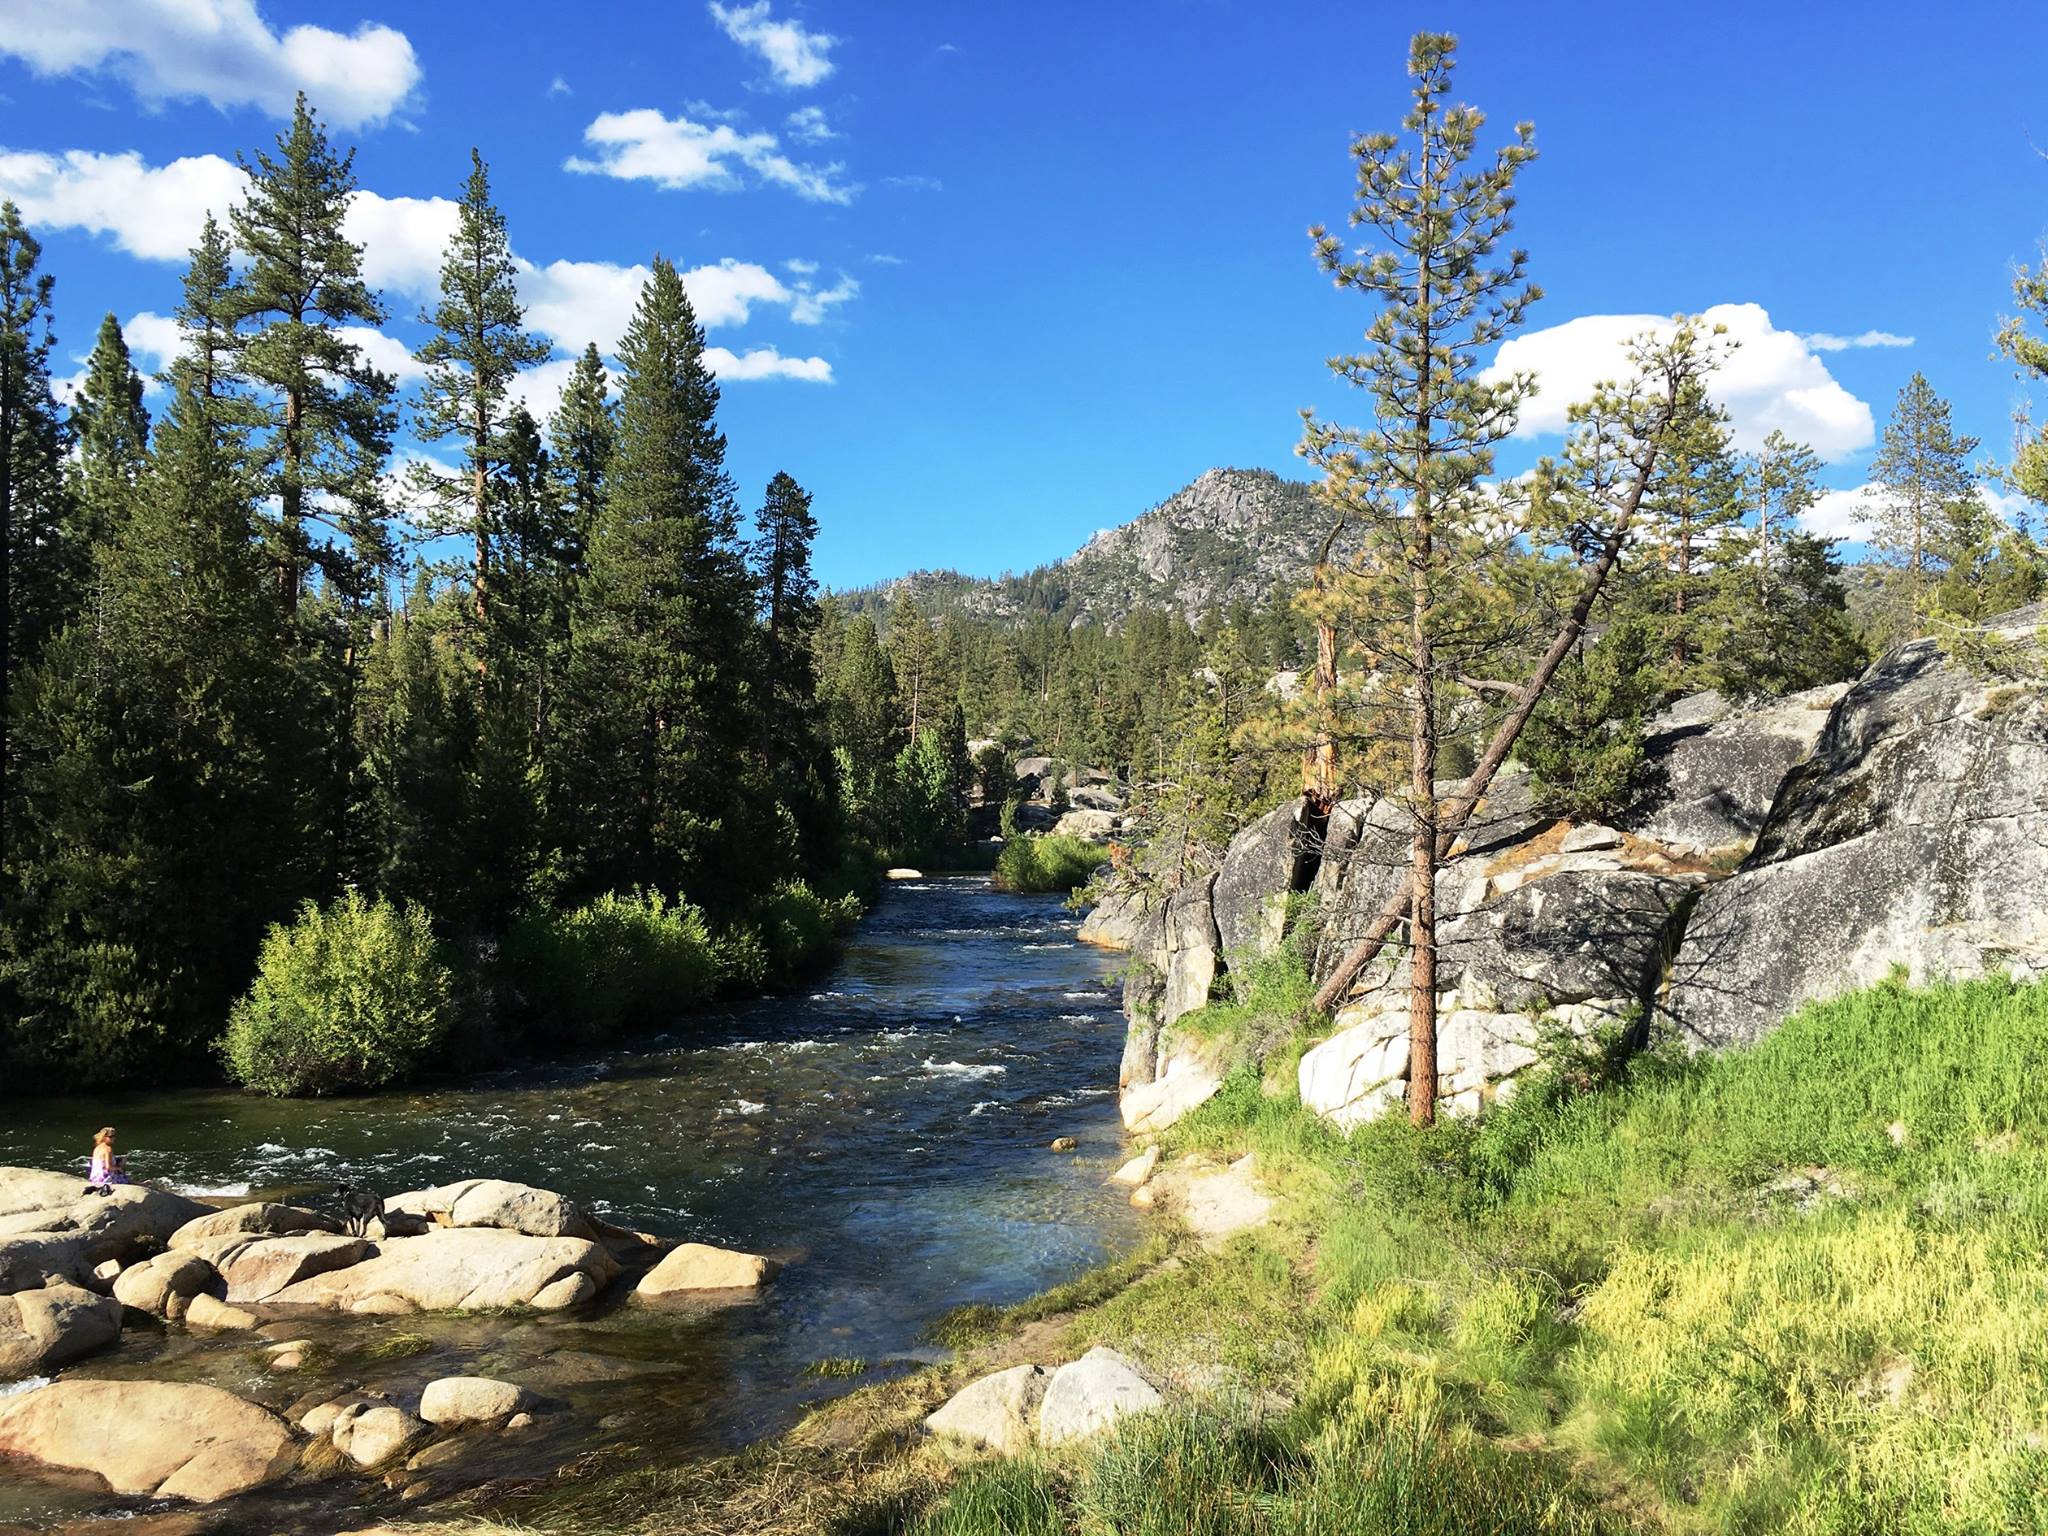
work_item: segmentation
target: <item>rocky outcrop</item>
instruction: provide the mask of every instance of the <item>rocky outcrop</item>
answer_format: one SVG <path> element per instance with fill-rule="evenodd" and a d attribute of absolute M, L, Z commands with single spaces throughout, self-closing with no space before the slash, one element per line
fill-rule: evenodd
<path fill-rule="evenodd" d="M 1096 1346 L 1079 1360 L 1058 1368 L 1046 1386 L 1039 1410 L 1037 1434 L 1040 1445 L 1049 1448 L 1101 1433 L 1131 1415 L 1155 1411 L 1165 1406 L 1165 1399 L 1130 1358 L 1107 1346 Z"/>
<path fill-rule="evenodd" d="M 1904 645 L 1880 659 L 1837 705 L 1813 753 L 1785 782 L 1751 856 L 1731 878 L 1704 891 L 1691 916 L 1674 969 L 1667 1010 L 1673 1025 L 1695 1047 L 1718 1047 L 1755 1041 L 1803 1005 L 1871 984 L 1899 969 L 1915 983 L 2004 971 L 2023 977 L 2048 975 L 2048 699 L 2048 668 L 2034 639 L 2048 612 L 2040 605 L 1994 622 L 1991 642 L 2007 652 L 2007 675 L 1971 669 L 1929 638 Z"/>
<path fill-rule="evenodd" d="M 924 1421 L 929 1432 L 1005 1455 L 1022 1455 L 1032 1448 L 1037 1411 L 1054 1372 L 1043 1366 L 1024 1364 L 986 1375 L 965 1387 Z"/>
<path fill-rule="evenodd" d="M 33 1169 L 0 1167 L 0 1294 L 42 1284 L 45 1274 L 56 1273 L 82 1284 L 90 1280 L 96 1267 L 111 1259 L 127 1264 L 163 1246 L 180 1227 L 210 1208 L 183 1197 L 138 1185 L 117 1186 L 100 1193 L 79 1178 Z"/>
<path fill-rule="evenodd" d="M 1677 850 L 1699 854 L 1748 845 L 1757 837 L 1787 774 L 1810 755 L 1848 685 L 1836 683 L 1738 710 L 1713 692 L 1687 697 L 1650 721 L 1646 729 L 1644 786 L 1641 804 L 1623 823 L 1628 830 Z"/>
<path fill-rule="evenodd" d="M 1283 937 L 1288 896 L 1306 886 L 1316 870 L 1311 846 L 1318 829 L 1303 824 L 1302 802 L 1293 799 L 1245 826 L 1232 840 L 1215 879 L 1211 903 L 1221 951 L 1229 965 L 1239 966 L 1274 952 Z"/>
<path fill-rule="evenodd" d="M 592 1223 L 573 1202 L 555 1192 L 508 1181 L 493 1179 L 473 1179 L 395 1196 L 386 1201 L 386 1213 L 419 1216 L 445 1227 L 498 1229 L 540 1237 L 593 1239 L 598 1235 Z"/>
<path fill-rule="evenodd" d="M 0 1296 L 0 1381 L 42 1373 L 114 1341 L 120 1332 L 122 1313 L 121 1303 L 73 1285 L 61 1283 Z"/>
<path fill-rule="evenodd" d="M 376 1314 L 397 1314 L 420 1310 L 469 1310 L 498 1307 L 534 1307 L 546 1311 L 586 1301 L 619 1273 L 619 1264 L 602 1245 L 584 1238 L 535 1236 L 491 1227 L 441 1229 L 384 1244 L 371 1258 L 290 1284 L 267 1298 L 272 1304 Z"/>
<path fill-rule="evenodd" d="M 206 1503 L 282 1480 L 297 1464 L 298 1447 L 287 1424 L 269 1411 L 217 1387 L 170 1382 L 66 1380 L 0 1401 L 0 1454 L 47 1468 L 92 1474 L 118 1493 Z"/>
<path fill-rule="evenodd" d="M 1129 950 L 1134 947 L 1146 917 L 1155 905 L 1154 895 L 1148 887 L 1118 884 L 1103 892 L 1084 918 L 1077 935 L 1082 941 L 1112 950 Z"/>
<path fill-rule="evenodd" d="M 121 1304 L 169 1321 L 183 1317 L 193 1297 L 222 1287 L 220 1278 L 211 1261 L 199 1254 L 174 1249 L 121 1271 L 113 1283 L 113 1295 Z"/>
<path fill-rule="evenodd" d="M 696 1243 L 679 1244 L 642 1278 L 635 1290 L 638 1296 L 654 1298 L 690 1292 L 753 1290 L 767 1283 L 780 1268 L 774 1261 L 758 1255 Z"/>
<path fill-rule="evenodd" d="M 1062 814 L 1052 827 L 1052 834 L 1106 845 L 1120 830 L 1122 818 L 1115 812 L 1097 808 L 1076 807 Z"/>
<path fill-rule="evenodd" d="M 207 1261 L 222 1279 L 226 1302 L 237 1305 L 265 1302 L 300 1281 L 359 1263 L 377 1250 L 369 1241 L 335 1234 L 305 1232 L 283 1236 L 226 1235 L 196 1240 L 181 1251 Z"/>

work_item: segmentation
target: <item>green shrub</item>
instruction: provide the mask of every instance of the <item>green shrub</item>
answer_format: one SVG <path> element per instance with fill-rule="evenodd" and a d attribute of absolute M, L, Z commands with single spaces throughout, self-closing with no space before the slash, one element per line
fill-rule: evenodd
<path fill-rule="evenodd" d="M 428 913 L 418 906 L 399 907 L 352 891 L 324 909 L 308 901 L 291 925 L 273 926 L 262 947 L 256 978 L 248 994 L 234 1005 L 222 1045 L 232 1076 L 249 1088 L 272 1095 L 308 1095 L 375 1087 L 408 1077 L 436 1055 L 454 1023 L 454 980 L 437 947 Z"/>
<path fill-rule="evenodd" d="M 1105 859 L 1105 849 L 1084 839 L 1067 836 L 1024 834 L 1007 841 L 999 856 L 994 877 L 997 887 L 1013 892 L 1028 893 L 1072 890 L 1087 882 Z"/>
<path fill-rule="evenodd" d="M 700 911 L 687 903 L 671 903 L 657 891 L 609 894 L 568 912 L 537 911 L 520 918 L 506 938 L 502 961 L 529 1036 L 545 1041 L 594 1041 L 663 1024 L 709 998 L 720 978 L 720 959 Z"/>

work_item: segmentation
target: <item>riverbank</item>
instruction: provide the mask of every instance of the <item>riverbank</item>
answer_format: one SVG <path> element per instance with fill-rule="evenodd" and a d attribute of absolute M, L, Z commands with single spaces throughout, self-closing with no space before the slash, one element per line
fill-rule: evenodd
<path fill-rule="evenodd" d="M 2043 1528 L 2040 1425 L 2048 1420 L 2048 1344 L 2039 1325 L 2038 1264 L 2048 1220 L 2048 1112 L 2032 1089 L 2048 1066 L 2048 989 L 1992 981 L 1913 992 L 1889 986 L 1805 1011 L 1756 1048 L 1693 1061 L 1654 1054 L 1621 1069 L 1589 1059 L 1537 1082 L 1484 1122 L 1446 1122 L 1428 1134 L 1380 1121 L 1342 1139 L 1301 1110 L 1288 1085 L 1295 1050 L 1264 1079 L 1245 1072 L 1160 1139 L 1166 1163 L 1251 1157 L 1278 1204 L 1272 1220 L 1214 1247 L 1173 1232 L 1136 1258 L 982 1322 L 990 1335 L 939 1366 L 824 1406 L 793 1433 L 743 1456 L 685 1469 L 621 1454 L 479 1512 L 543 1530 L 1031 1536 L 1099 1529 L 1274 1535 L 1336 1530 L 1563 1532 L 1999 1533 Z M 1171 1386 L 1167 1412 L 1128 1420 L 1110 1437 L 1007 1459 L 962 1452 L 926 1434 L 923 1418 L 974 1377 L 1008 1365 L 1072 1359 L 1107 1341 Z"/>

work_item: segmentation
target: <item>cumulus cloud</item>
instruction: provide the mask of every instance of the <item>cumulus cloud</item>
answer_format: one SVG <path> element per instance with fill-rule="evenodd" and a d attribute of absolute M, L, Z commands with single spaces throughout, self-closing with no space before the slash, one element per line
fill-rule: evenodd
<path fill-rule="evenodd" d="M 363 362 L 393 377 L 401 386 L 425 378 L 425 368 L 412 355 L 411 350 L 405 343 L 372 328 L 361 326 L 338 327 L 338 334 L 359 349 Z"/>
<path fill-rule="evenodd" d="M 219 108 L 254 106 L 278 118 L 290 116 L 297 91 L 304 90 L 327 119 L 347 129 L 383 122 L 412 96 L 422 72 L 407 36 L 385 25 L 363 22 L 350 34 L 306 24 L 275 32 L 248 0 L 19 0 L 0 7 L 0 53 L 17 57 L 40 75 L 106 74 L 124 82 L 147 104 L 200 98 Z"/>
<path fill-rule="evenodd" d="M 731 40 L 756 54 L 768 68 L 776 83 L 789 89 L 813 86 L 828 77 L 836 67 L 828 54 L 839 40 L 831 35 L 809 32 L 798 21 L 772 19 L 770 0 L 729 6 L 710 0 L 709 13 Z"/>
<path fill-rule="evenodd" d="M 1916 338 L 1878 330 L 1869 330 L 1853 336 L 1843 336 L 1826 333 L 1807 333 L 1802 338 L 1811 349 L 1823 352 L 1837 352 L 1855 349 L 1880 348 L 1904 348 L 1914 345 Z"/>
<path fill-rule="evenodd" d="M 838 180 L 845 167 L 837 163 L 821 166 L 798 163 L 782 152 L 776 135 L 764 131 L 744 132 L 729 123 L 707 124 L 682 115 L 670 119 L 654 108 L 602 113 L 585 129 L 584 141 L 596 151 L 596 159 L 571 155 L 564 168 L 581 174 L 599 174 L 627 180 L 648 180 L 667 190 L 735 190 L 746 184 L 738 169 L 742 167 L 766 183 L 783 187 L 808 200 L 840 204 L 850 203 L 856 189 Z"/>
<path fill-rule="evenodd" d="M 1853 488 L 1827 490 L 1813 507 L 1801 514 L 1800 521 L 1806 531 L 1824 537 L 1861 541 L 1868 535 L 1867 519 L 1878 509 L 1884 493 L 1881 486 L 1868 482 Z M 1977 487 L 1978 498 L 1991 512 L 2012 527 L 2026 529 L 2036 512 L 2033 504 L 2024 497 L 1985 483 Z"/>
<path fill-rule="evenodd" d="M 578 352 L 593 340 L 607 356 L 615 352 L 651 271 L 646 265 L 558 260 L 542 266 L 522 263 L 518 281 L 529 324 L 569 350 Z M 858 295 L 859 283 L 844 274 L 830 288 L 818 289 L 807 277 L 816 264 L 788 263 L 801 276 L 787 283 L 763 266 L 727 258 L 682 271 L 681 278 L 700 323 L 710 329 L 746 324 L 757 306 L 786 308 L 793 323 L 819 324 L 831 307 Z"/>
<path fill-rule="evenodd" d="M 41 152 L 0 150 L 0 196 L 16 201 L 29 225 L 55 229 L 79 229 L 109 237 L 118 248 L 143 259 L 182 260 L 196 242 L 207 211 L 225 222 L 229 206 L 241 196 L 246 183 L 238 167 L 217 155 L 185 157 L 159 167 L 148 166 L 137 152 L 103 153 L 76 149 L 55 155 Z"/>
<path fill-rule="evenodd" d="M 801 143 L 814 144 L 841 137 L 831 127 L 822 108 L 815 106 L 805 106 L 789 114 L 784 122 L 792 138 Z"/>
<path fill-rule="evenodd" d="M 820 383 L 833 383 L 832 367 L 827 360 L 816 356 L 801 358 L 785 356 L 772 346 L 751 348 L 741 355 L 722 347 L 708 347 L 704 354 L 706 365 L 715 376 L 724 381 L 742 381 L 781 378 Z"/>
<path fill-rule="evenodd" d="M 443 255 L 459 224 L 459 204 L 448 198 L 387 197 L 365 189 L 354 193 L 343 222 L 346 235 L 363 247 L 363 277 L 371 286 L 414 299 L 425 299 L 438 292 Z"/>
<path fill-rule="evenodd" d="M 1757 304 L 1723 304 L 1704 311 L 1706 324 L 1723 326 L 1738 345 L 1708 380 L 1712 397 L 1729 411 L 1736 447 L 1754 451 L 1774 428 L 1810 446 L 1826 461 L 1840 460 L 1872 444 L 1876 430 L 1870 407 L 1839 384 L 1802 336 L 1775 328 L 1765 310 Z M 1518 336 L 1503 344 L 1486 376 L 1493 379 L 1515 371 L 1536 374 L 1540 392 L 1523 407 L 1517 435 L 1530 438 L 1564 431 L 1569 405 L 1588 396 L 1597 382 L 1619 378 L 1627 372 L 1626 343 L 1647 331 L 1669 334 L 1671 319 L 1652 315 L 1594 315 Z"/>

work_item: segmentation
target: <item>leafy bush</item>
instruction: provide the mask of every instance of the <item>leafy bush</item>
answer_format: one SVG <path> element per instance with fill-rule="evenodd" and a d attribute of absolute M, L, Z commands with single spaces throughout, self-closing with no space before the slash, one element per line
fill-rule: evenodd
<path fill-rule="evenodd" d="M 234 1005 L 222 1045 L 232 1076 L 249 1088 L 272 1095 L 308 1095 L 375 1087 L 407 1077 L 435 1056 L 454 1023 L 453 976 L 439 953 L 428 913 L 418 906 L 399 906 L 352 891 L 324 909 L 308 901 L 291 925 L 273 926 L 262 946 L 256 978 L 248 994 Z"/>
<path fill-rule="evenodd" d="M 1003 890 L 1024 893 L 1073 890 L 1086 882 L 1105 859 L 1105 849 L 1084 839 L 1067 836 L 1023 834 L 1005 843 L 997 862 L 994 883 Z"/>
<path fill-rule="evenodd" d="M 520 918 L 507 936 L 502 953 L 506 972 L 530 1035 L 543 1040 L 590 1041 L 660 1025 L 709 997 L 720 978 L 720 961 L 701 913 L 688 903 L 671 903 L 660 892 L 610 893 L 568 912 L 537 911 Z"/>

